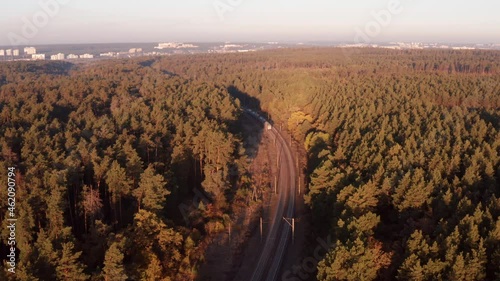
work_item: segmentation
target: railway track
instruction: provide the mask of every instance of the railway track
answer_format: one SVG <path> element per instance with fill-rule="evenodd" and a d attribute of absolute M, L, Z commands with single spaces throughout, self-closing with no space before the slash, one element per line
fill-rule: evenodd
<path fill-rule="evenodd" d="M 281 156 L 278 170 L 279 178 L 277 189 L 279 193 L 279 198 L 278 205 L 271 217 L 271 226 L 265 241 L 257 263 L 250 280 L 255 281 L 262 281 L 260 280 L 273 281 L 278 280 L 278 277 L 291 235 L 291 226 L 282 218 L 292 218 L 294 215 L 295 192 L 296 188 L 295 184 L 296 174 L 293 157 L 289 146 L 278 130 L 270 125 L 264 118 L 255 112 L 250 110 L 244 110 L 251 115 L 258 121 L 264 124 L 264 129 L 276 137 L 277 148 Z"/>

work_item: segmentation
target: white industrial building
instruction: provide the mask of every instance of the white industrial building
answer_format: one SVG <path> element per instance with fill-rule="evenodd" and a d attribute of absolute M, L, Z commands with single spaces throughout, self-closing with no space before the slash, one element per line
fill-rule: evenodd
<path fill-rule="evenodd" d="M 11 49 L 7 49 L 6 52 L 6 56 L 12 56 L 12 50 Z"/>
<path fill-rule="evenodd" d="M 13 50 L 13 56 L 19 56 L 20 55 L 20 51 L 18 49 L 14 49 L 16 50 Z"/>
<path fill-rule="evenodd" d="M 81 57 L 79 58 L 84 59 L 93 59 L 94 57 L 93 55 L 89 54 L 84 54 L 79 56 Z"/>
<path fill-rule="evenodd" d="M 0 49 L 0 56 L 5 56 L 5 50 L 4 49 Z"/>
<path fill-rule="evenodd" d="M 77 59 L 80 57 L 77 55 L 73 54 L 69 54 L 67 57 L 67 59 Z"/>

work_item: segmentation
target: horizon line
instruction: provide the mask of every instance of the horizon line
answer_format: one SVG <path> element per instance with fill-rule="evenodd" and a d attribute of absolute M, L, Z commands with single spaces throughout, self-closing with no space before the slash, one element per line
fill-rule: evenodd
<path fill-rule="evenodd" d="M 0 45 L 0 48 L 18 48 L 31 46 L 35 47 L 38 46 L 71 45 L 88 45 L 133 44 L 148 44 L 171 43 L 193 43 L 204 44 L 227 43 L 265 44 L 273 43 L 276 44 L 337 44 L 360 45 L 367 45 L 365 46 L 382 44 L 403 43 L 433 44 L 472 45 L 500 45 L 500 42 L 494 42 L 494 41 L 486 43 L 482 42 L 460 42 L 438 41 L 429 41 L 407 40 L 376 41 L 368 43 L 362 43 L 351 41 L 341 40 L 337 41 L 321 40 L 287 40 L 281 41 L 257 40 L 253 41 L 251 40 L 247 41 L 243 40 L 223 40 L 205 41 L 187 40 L 185 41 L 179 40 L 163 41 L 139 41 L 119 42 L 121 41 L 113 42 L 76 42 L 72 43 L 62 42 L 38 43 L 18 45 Z"/>

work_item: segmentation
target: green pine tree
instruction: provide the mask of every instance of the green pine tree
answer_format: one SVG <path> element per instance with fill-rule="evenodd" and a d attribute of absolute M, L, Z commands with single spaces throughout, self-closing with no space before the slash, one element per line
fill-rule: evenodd
<path fill-rule="evenodd" d="M 124 256 L 120 247 L 119 243 L 115 242 L 110 246 L 105 255 L 103 273 L 104 271 L 104 277 L 105 281 L 124 281 L 128 278 L 126 273 L 124 269 L 123 262 Z"/>
<path fill-rule="evenodd" d="M 166 187 L 166 182 L 163 176 L 155 173 L 155 170 L 152 165 L 149 165 L 147 169 L 143 173 L 140 180 L 139 187 L 132 192 L 134 197 L 137 199 L 139 209 L 143 208 L 150 211 L 159 211 L 164 207 L 164 203 L 166 196 L 170 194 Z"/>
<path fill-rule="evenodd" d="M 89 279 L 88 275 L 84 273 L 84 265 L 78 261 L 79 259 L 82 253 L 83 252 L 74 252 L 74 245 L 72 242 L 62 243 L 62 248 L 58 262 L 59 264 L 56 268 L 57 279 L 63 281 L 84 281 Z"/>

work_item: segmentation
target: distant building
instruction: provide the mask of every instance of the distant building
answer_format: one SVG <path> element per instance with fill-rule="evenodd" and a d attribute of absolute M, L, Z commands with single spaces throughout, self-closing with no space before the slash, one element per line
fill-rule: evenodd
<path fill-rule="evenodd" d="M 16 50 L 13 50 L 13 56 L 19 56 L 20 55 L 20 51 L 18 49 L 14 49 Z"/>
<path fill-rule="evenodd" d="M 129 50 L 129 53 L 134 54 L 138 51 L 137 50 L 136 48 L 133 48 Z"/>
<path fill-rule="evenodd" d="M 93 55 L 89 54 L 84 54 L 79 56 L 81 57 L 79 58 L 84 59 L 93 59 L 94 57 Z"/>
<path fill-rule="evenodd" d="M 116 56 L 116 53 L 112 52 L 107 52 L 109 53 L 102 53 L 98 56 L 103 57 L 112 57 Z"/>
<path fill-rule="evenodd" d="M 240 48 L 244 47 L 242 45 L 232 44 L 226 44 L 221 48 Z"/>
<path fill-rule="evenodd" d="M 63 60 L 65 59 L 65 55 L 63 53 L 59 53 L 55 55 L 53 55 L 51 56 L 51 60 Z"/>
<path fill-rule="evenodd" d="M 32 60 L 45 60 L 45 54 L 32 54 Z"/>
<path fill-rule="evenodd" d="M 5 50 L 4 49 L 0 49 L 0 56 L 5 56 Z"/>
<path fill-rule="evenodd" d="M 158 43 L 160 44 L 156 47 L 154 48 L 159 49 L 174 48 L 178 45 L 174 43 Z"/>
<path fill-rule="evenodd" d="M 141 48 L 137 48 L 136 51 L 138 53 L 142 53 L 143 51 L 143 49 Z"/>
<path fill-rule="evenodd" d="M 24 53 L 27 55 L 31 55 L 36 54 L 37 51 L 35 47 L 25 47 L 24 49 Z"/>
<path fill-rule="evenodd" d="M 69 54 L 67 57 L 67 59 L 77 59 L 80 57 L 77 55 L 73 54 Z"/>
<path fill-rule="evenodd" d="M 463 46 L 459 47 L 452 47 L 453 50 L 474 50 L 477 48 L 472 47 Z"/>
<path fill-rule="evenodd" d="M 6 56 L 12 56 L 12 50 L 11 49 L 7 49 L 6 52 Z"/>
<path fill-rule="evenodd" d="M 157 47 L 154 48 L 157 49 L 175 49 L 192 48 L 198 48 L 198 46 L 192 44 L 176 43 L 159 43 Z"/>
<path fill-rule="evenodd" d="M 381 46 L 381 48 L 390 49 L 396 50 L 400 50 L 402 48 L 399 46 Z"/>

